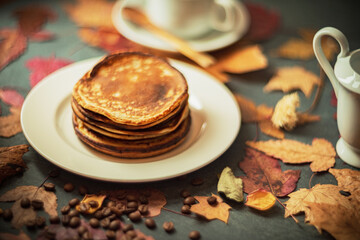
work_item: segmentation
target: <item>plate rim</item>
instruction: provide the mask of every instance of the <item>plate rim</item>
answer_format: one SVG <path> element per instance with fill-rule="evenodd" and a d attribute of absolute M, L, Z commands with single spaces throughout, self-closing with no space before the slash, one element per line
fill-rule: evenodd
<path fill-rule="evenodd" d="M 241 124 L 241 114 L 240 109 L 234 97 L 231 92 L 226 86 L 219 82 L 205 71 L 190 64 L 176 60 L 170 59 L 170 63 L 176 67 L 190 68 L 192 71 L 196 71 L 200 74 L 205 74 L 206 81 L 211 81 L 222 87 L 222 88 L 232 100 L 233 106 L 235 106 L 235 114 L 238 116 L 235 123 L 238 129 L 233 129 L 234 134 L 230 137 L 226 146 L 209 160 L 203 161 L 195 167 L 191 167 L 184 171 L 175 174 L 158 177 L 154 176 L 150 177 L 134 179 L 110 178 L 103 176 L 97 176 L 91 175 L 81 172 L 77 169 L 71 169 L 62 162 L 51 157 L 41 149 L 41 146 L 37 146 L 37 143 L 32 140 L 33 136 L 29 136 L 27 129 L 25 112 L 27 111 L 28 102 L 32 100 L 33 96 L 53 80 L 50 79 L 56 79 L 58 75 L 64 74 L 71 69 L 74 68 L 91 63 L 95 63 L 101 58 L 99 57 L 82 60 L 66 66 L 54 72 L 46 77 L 32 89 L 26 97 L 21 112 L 21 124 L 23 131 L 25 137 L 29 143 L 35 150 L 39 154 L 50 162 L 72 173 L 93 179 L 112 182 L 134 183 L 141 182 L 151 182 L 164 180 L 174 178 L 197 170 L 211 163 L 221 156 L 232 144 L 236 138 L 240 130 Z M 65 92 L 61 101 L 62 102 L 69 93 Z M 77 80 L 73 80 L 74 84 Z M 138 163 L 130 163 L 134 165 Z M 56 109 L 58 106 L 54 106 Z"/>
<path fill-rule="evenodd" d="M 229 33 L 220 34 L 225 38 L 220 45 L 218 40 L 217 44 L 212 43 L 208 46 L 202 42 L 200 44 L 199 40 L 189 40 L 189 44 L 192 45 L 193 49 L 200 52 L 210 52 L 222 49 L 233 44 L 244 36 L 248 30 L 250 25 L 250 16 L 248 11 L 244 4 L 240 1 L 232 0 L 237 11 L 242 20 L 237 28 Z M 121 9 L 129 0 L 117 0 L 112 8 L 111 17 L 114 26 L 117 31 L 125 37 L 134 42 L 143 46 L 162 51 L 170 52 L 174 53 L 179 52 L 167 43 L 162 41 L 161 39 L 157 39 L 159 42 L 159 44 L 147 44 L 140 40 L 140 38 L 134 36 L 134 31 L 131 31 L 130 27 L 126 26 L 127 24 L 120 14 L 118 14 Z M 229 37 L 230 35 L 234 35 L 233 37 Z M 152 35 L 151 33 L 148 34 Z"/>

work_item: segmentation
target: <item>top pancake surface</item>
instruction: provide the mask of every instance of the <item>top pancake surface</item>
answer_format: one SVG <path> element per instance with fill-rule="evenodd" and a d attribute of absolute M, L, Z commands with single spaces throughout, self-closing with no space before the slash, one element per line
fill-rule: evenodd
<path fill-rule="evenodd" d="M 73 96 L 78 103 L 84 108 L 103 115 L 117 123 L 133 125 L 142 125 L 157 121 L 165 116 L 187 99 L 187 93 L 188 87 L 185 79 L 182 74 L 165 61 L 159 58 L 153 56 L 140 53 L 119 53 L 107 57 L 99 62 L 95 67 L 76 83 L 73 90 Z"/>

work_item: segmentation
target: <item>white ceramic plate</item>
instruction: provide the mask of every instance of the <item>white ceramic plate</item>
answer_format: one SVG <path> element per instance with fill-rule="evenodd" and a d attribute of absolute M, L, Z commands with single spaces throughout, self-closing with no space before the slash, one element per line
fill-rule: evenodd
<path fill-rule="evenodd" d="M 99 153 L 82 143 L 74 133 L 71 117 L 72 113 L 70 104 L 72 88 L 81 76 L 90 69 L 100 58 L 86 60 L 69 65 L 51 74 L 34 87 L 25 99 L 21 114 L 21 122 L 24 134 L 31 146 L 40 154 L 54 164 L 71 172 L 91 178 L 116 182 L 143 182 L 167 179 L 185 174 L 198 169 L 210 163 L 222 154 L 232 143 L 239 132 L 241 119 L 239 108 L 232 94 L 228 89 L 205 72 L 191 65 L 170 59 L 171 64 L 184 74 L 188 82 L 189 88 L 189 101 L 192 118 L 192 125 L 189 133 L 183 144 L 172 151 L 157 157 L 133 160 L 118 158 Z"/>
<path fill-rule="evenodd" d="M 234 0 L 236 23 L 235 28 L 227 32 L 214 31 L 201 37 L 193 39 L 189 39 L 188 42 L 193 49 L 197 51 L 204 52 L 217 50 L 223 48 L 232 44 L 241 38 L 247 31 L 250 23 L 249 14 L 245 6 L 240 1 Z M 112 13 L 112 20 L 114 25 L 119 32 L 127 38 L 141 45 L 155 49 L 171 52 L 176 52 L 176 50 L 170 45 L 146 30 L 133 24 L 122 17 L 121 10 L 123 6 L 132 6 L 140 8 L 144 5 L 144 0 L 121 0 L 114 5 Z"/>

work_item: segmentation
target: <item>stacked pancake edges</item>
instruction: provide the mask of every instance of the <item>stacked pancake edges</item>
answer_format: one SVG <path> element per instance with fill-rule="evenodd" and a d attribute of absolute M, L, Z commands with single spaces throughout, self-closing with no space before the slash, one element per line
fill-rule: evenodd
<path fill-rule="evenodd" d="M 107 56 L 101 60 L 76 83 L 73 89 L 71 105 L 73 110 L 73 125 L 77 136 L 87 145 L 103 153 L 122 158 L 142 158 L 155 156 L 170 151 L 183 142 L 190 128 L 191 121 L 188 104 L 188 85 L 183 75 L 165 60 L 152 55 L 135 52 L 124 52 Z"/>

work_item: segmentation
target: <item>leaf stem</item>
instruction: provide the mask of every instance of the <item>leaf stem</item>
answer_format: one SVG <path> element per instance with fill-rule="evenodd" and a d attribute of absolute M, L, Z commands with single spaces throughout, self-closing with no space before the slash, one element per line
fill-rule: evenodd
<path fill-rule="evenodd" d="M 175 211 L 164 207 L 162 207 L 162 209 L 167 211 L 170 212 L 180 215 L 192 218 L 197 218 L 191 215 L 185 214 L 184 214 L 180 212 Z"/>
<path fill-rule="evenodd" d="M 322 90 L 323 90 L 325 75 L 325 74 L 324 70 L 320 67 L 320 84 L 319 84 L 313 101 L 311 105 L 304 113 L 309 113 L 314 110 L 320 98 Z"/>
<path fill-rule="evenodd" d="M 316 172 L 313 172 L 313 173 L 309 180 L 309 189 L 311 189 L 311 182 L 313 178 L 316 174 Z"/>

